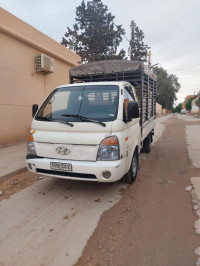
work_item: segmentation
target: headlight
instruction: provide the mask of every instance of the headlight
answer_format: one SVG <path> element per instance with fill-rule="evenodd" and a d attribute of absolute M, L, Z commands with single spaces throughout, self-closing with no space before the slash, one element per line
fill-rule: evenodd
<path fill-rule="evenodd" d="M 36 155 L 36 152 L 34 143 L 33 138 L 33 136 L 30 132 L 27 142 L 27 153 L 29 154 Z"/>
<path fill-rule="evenodd" d="M 105 161 L 114 160 L 119 160 L 119 153 L 120 155 L 119 149 L 119 145 L 118 140 L 116 136 L 112 136 L 107 138 L 102 141 L 99 147 L 97 156 L 97 160 Z"/>
<path fill-rule="evenodd" d="M 36 155 L 35 147 L 34 142 L 27 141 L 27 153 L 29 154 Z"/>

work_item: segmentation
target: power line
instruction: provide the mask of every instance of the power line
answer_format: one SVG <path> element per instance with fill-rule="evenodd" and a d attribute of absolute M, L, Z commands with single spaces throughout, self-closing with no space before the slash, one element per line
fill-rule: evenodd
<path fill-rule="evenodd" d="M 130 40 L 124 35 L 126 34 L 122 34 L 124 37 L 128 42 L 130 45 Z M 114 22 L 112 23 L 117 27 L 118 27 Z"/>
<path fill-rule="evenodd" d="M 200 64 L 196 64 L 182 69 L 172 69 L 167 71 L 176 71 L 189 69 L 194 67 L 200 65 Z"/>
<path fill-rule="evenodd" d="M 128 42 L 130 45 L 130 42 L 127 37 L 123 34 L 124 37 Z"/>

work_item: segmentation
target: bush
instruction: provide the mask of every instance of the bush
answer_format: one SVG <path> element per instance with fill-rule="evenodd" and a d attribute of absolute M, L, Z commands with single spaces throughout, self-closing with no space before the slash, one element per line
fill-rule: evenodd
<path fill-rule="evenodd" d="M 178 106 L 177 105 L 175 109 L 176 111 L 176 112 L 180 113 L 182 108 L 182 103 L 181 102 Z"/>
<path fill-rule="evenodd" d="M 186 110 L 190 111 L 191 109 L 191 105 L 192 101 L 194 98 L 195 97 L 190 97 L 186 103 L 185 106 Z"/>

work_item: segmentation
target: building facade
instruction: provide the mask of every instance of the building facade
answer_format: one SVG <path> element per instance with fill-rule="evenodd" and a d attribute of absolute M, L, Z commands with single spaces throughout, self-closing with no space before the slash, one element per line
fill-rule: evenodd
<path fill-rule="evenodd" d="M 191 113 L 194 114 L 198 114 L 200 110 L 199 111 L 199 107 L 194 103 L 198 100 L 200 100 L 200 96 L 197 96 L 192 100 L 191 105 Z"/>
<path fill-rule="evenodd" d="M 0 145 L 25 140 L 30 129 L 32 117 L 32 104 L 36 104 L 40 105 L 49 92 L 57 86 L 60 85 L 69 83 L 69 68 L 77 65 L 82 60 L 79 56 L 55 41 L 5 10 L 0 7 L 0 123 L 1 127 L 0 134 Z M 41 71 L 37 73 L 36 62 L 36 58 L 38 54 L 44 54 L 51 58 L 54 64 L 52 73 Z"/>

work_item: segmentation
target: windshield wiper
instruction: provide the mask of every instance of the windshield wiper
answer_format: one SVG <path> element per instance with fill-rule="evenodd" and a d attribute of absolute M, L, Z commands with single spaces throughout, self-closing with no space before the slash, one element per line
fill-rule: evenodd
<path fill-rule="evenodd" d="M 66 124 L 72 127 L 75 126 L 71 123 L 66 121 L 56 120 L 58 119 L 52 119 L 45 117 L 37 117 L 37 118 L 48 121 L 56 122 Z"/>
<path fill-rule="evenodd" d="M 67 117 L 71 117 L 78 118 L 83 121 L 86 121 L 96 123 L 102 125 L 104 127 L 106 127 L 106 124 L 103 122 L 96 120 L 91 119 L 87 117 L 79 115 L 75 115 L 71 114 L 72 115 L 64 114 L 60 116 Z"/>

